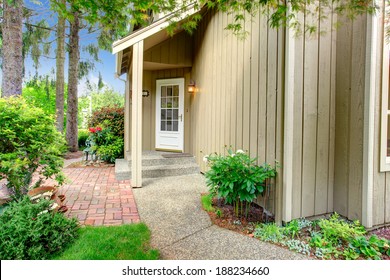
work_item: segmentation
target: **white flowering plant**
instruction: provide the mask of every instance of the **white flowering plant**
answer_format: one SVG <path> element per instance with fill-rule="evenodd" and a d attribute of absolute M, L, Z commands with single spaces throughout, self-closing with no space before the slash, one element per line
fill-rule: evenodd
<path fill-rule="evenodd" d="M 227 204 L 233 204 L 236 216 L 247 214 L 250 206 L 254 199 L 260 195 L 264 194 L 266 187 L 266 179 L 275 178 L 277 174 L 278 163 L 275 161 L 275 166 L 265 163 L 260 166 L 256 164 L 257 158 L 251 158 L 247 153 L 242 150 L 238 150 L 235 152 L 229 147 L 226 156 L 215 153 L 206 156 L 202 159 L 207 162 L 210 167 L 209 171 L 205 173 L 206 181 L 211 193 L 219 198 L 223 198 Z"/>

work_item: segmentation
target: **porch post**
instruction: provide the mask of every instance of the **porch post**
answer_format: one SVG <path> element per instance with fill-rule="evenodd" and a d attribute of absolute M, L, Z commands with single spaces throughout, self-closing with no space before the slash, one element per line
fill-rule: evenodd
<path fill-rule="evenodd" d="M 292 172 L 293 166 L 293 140 L 294 132 L 293 128 L 294 120 L 294 92 L 295 74 L 294 70 L 295 62 L 295 35 L 293 30 L 287 28 L 286 32 L 285 51 L 285 92 L 284 104 L 285 108 L 284 115 L 284 145 L 283 170 L 283 182 L 282 221 L 287 222 L 291 221 L 292 217 L 292 186 L 293 176 Z M 291 7 L 289 6 L 288 12 L 290 12 Z"/>
<path fill-rule="evenodd" d="M 374 15 L 368 15 L 367 19 L 366 62 L 365 84 L 364 117 L 364 130 L 363 153 L 363 175 L 362 198 L 362 223 L 365 227 L 370 228 L 373 226 L 373 207 L 374 185 L 374 157 L 375 129 L 375 96 L 377 91 L 376 84 L 378 79 L 376 71 L 377 67 L 378 31 L 378 18 Z"/>
<path fill-rule="evenodd" d="M 133 45 L 132 73 L 132 131 L 131 168 L 131 187 L 142 187 L 142 94 L 143 72 L 143 56 L 144 46 L 143 39 Z"/>
<path fill-rule="evenodd" d="M 126 87 L 125 92 L 125 103 L 124 122 L 124 159 L 129 160 L 128 156 L 130 152 L 130 144 L 131 146 L 130 139 L 130 132 L 131 134 L 130 128 L 131 130 L 130 121 L 130 105 L 131 107 L 130 98 L 130 84 L 129 79 L 127 79 L 125 87 Z"/>

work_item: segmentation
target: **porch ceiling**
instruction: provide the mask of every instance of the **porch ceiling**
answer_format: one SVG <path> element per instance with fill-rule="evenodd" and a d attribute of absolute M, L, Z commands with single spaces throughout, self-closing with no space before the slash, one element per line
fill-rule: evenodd
<path fill-rule="evenodd" d="M 116 54 L 116 74 L 119 76 L 127 72 L 127 70 L 131 64 L 132 54 L 132 46 L 136 43 L 142 40 L 144 41 L 144 52 L 156 45 L 166 40 L 170 37 L 166 31 L 166 27 L 169 25 L 174 13 L 172 13 L 146 27 L 136 31 L 124 38 L 113 43 L 113 54 Z M 186 11 L 179 16 L 179 20 L 182 20 L 200 11 L 200 8 L 193 4 L 189 4 Z M 145 70 L 154 70 L 174 68 L 183 67 L 182 65 L 168 65 L 168 68 L 162 64 L 158 65 L 155 63 L 151 64 L 146 62 L 145 66 L 151 68 Z"/>
<path fill-rule="evenodd" d="M 143 65 L 144 69 L 144 70 L 148 70 L 152 71 L 157 70 L 163 70 L 170 69 L 183 68 L 190 67 L 193 65 L 184 65 L 172 64 L 168 64 L 152 62 L 144 61 Z"/>

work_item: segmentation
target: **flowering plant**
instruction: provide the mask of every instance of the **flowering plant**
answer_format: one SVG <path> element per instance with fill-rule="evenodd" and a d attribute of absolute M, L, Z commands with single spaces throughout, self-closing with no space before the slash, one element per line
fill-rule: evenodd
<path fill-rule="evenodd" d="M 102 128 L 99 126 L 95 127 L 90 127 L 89 130 L 90 134 L 85 143 L 87 147 L 87 148 L 83 150 L 88 154 L 94 155 L 95 154 L 98 147 L 97 145 L 101 136 Z"/>
<path fill-rule="evenodd" d="M 231 149 L 227 149 L 228 154 L 226 156 L 217 154 L 206 155 L 203 160 L 207 162 L 211 169 L 205 174 L 206 178 L 206 182 L 210 190 L 210 192 L 220 198 L 224 198 L 227 204 L 233 204 L 237 216 L 245 210 L 245 214 L 247 214 L 251 202 L 258 196 L 264 193 L 266 186 L 265 182 L 268 179 L 276 177 L 277 173 L 276 169 L 278 165 L 277 161 L 274 167 L 266 163 L 260 166 L 256 165 L 257 158 L 251 158 L 247 153 L 242 150 L 238 150 L 234 153 Z"/>
<path fill-rule="evenodd" d="M 99 126 L 89 128 L 89 132 L 90 132 L 89 136 L 85 142 L 87 147 L 84 151 L 85 152 L 92 155 L 98 155 L 99 159 L 113 163 L 115 159 L 123 155 L 123 150 L 124 142 L 122 137 L 119 137 L 113 134 L 110 127 L 103 124 L 103 128 Z"/>
<path fill-rule="evenodd" d="M 93 127 L 89 128 L 89 132 L 94 133 L 101 131 L 102 131 L 102 128 L 98 126 L 95 128 Z"/>

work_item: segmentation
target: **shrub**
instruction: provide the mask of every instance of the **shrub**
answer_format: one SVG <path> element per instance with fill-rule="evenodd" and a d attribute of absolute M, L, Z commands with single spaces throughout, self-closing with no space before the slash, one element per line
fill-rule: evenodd
<path fill-rule="evenodd" d="M 65 141 L 62 135 L 56 131 L 53 118 L 44 113 L 41 109 L 30 106 L 21 98 L 0 98 L 0 179 L 7 179 L 7 185 L 15 197 L 18 198 L 24 194 L 31 183 L 34 172 L 40 177 L 34 187 L 39 186 L 44 179 L 54 176 L 56 181 L 60 184 L 64 182 L 64 177 L 61 171 L 63 164 L 63 160 L 62 156 L 66 150 Z"/>
<path fill-rule="evenodd" d="M 93 112 L 88 124 L 90 128 L 91 127 L 101 126 L 104 127 L 109 127 L 112 134 L 119 137 L 123 138 L 124 134 L 124 108 L 112 107 L 103 107 L 98 110 Z"/>
<path fill-rule="evenodd" d="M 87 146 L 88 146 L 86 150 L 92 153 L 96 153 L 102 160 L 112 163 L 115 162 L 115 159 L 123 156 L 124 150 L 124 109 L 115 107 L 104 107 L 94 112 L 89 121 L 90 128 L 89 129 L 90 134 L 86 142 Z"/>
<path fill-rule="evenodd" d="M 78 132 L 78 146 L 81 147 L 86 147 L 86 140 L 88 139 L 89 135 L 88 130 L 83 129 L 79 129 Z"/>
<path fill-rule="evenodd" d="M 100 158 L 105 161 L 112 163 L 114 163 L 116 159 L 123 156 L 124 150 L 124 140 L 121 138 L 115 137 L 115 139 L 113 139 L 112 143 L 104 145 L 99 146 L 97 150 L 97 153 Z"/>
<path fill-rule="evenodd" d="M 36 204 L 32 204 L 26 195 L 23 199 L 17 202 L 11 202 L 9 206 L 6 210 L 0 217 L 0 259 L 5 260 L 13 259 L 17 260 L 38 259 L 48 259 L 53 255 L 61 252 L 78 237 L 78 224 L 76 219 L 68 219 L 61 213 L 45 212 L 51 202 L 44 200 Z"/>
<path fill-rule="evenodd" d="M 235 153 L 230 149 L 228 149 L 228 155 L 226 156 L 215 154 L 203 157 L 208 163 L 211 169 L 205 174 L 206 178 L 206 182 L 210 189 L 211 193 L 223 198 L 229 204 L 233 204 L 237 217 L 241 211 L 241 215 L 245 207 L 245 215 L 251 202 L 257 197 L 265 191 L 266 185 L 265 183 L 267 179 L 276 177 L 277 173 L 276 168 L 278 166 L 273 167 L 268 164 L 266 164 L 259 166 L 255 164 L 256 159 L 251 159 L 248 154 L 241 150 L 239 150 Z"/>

